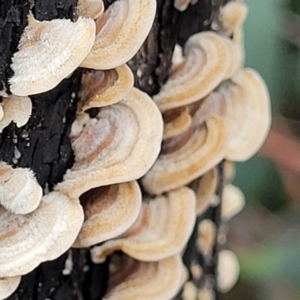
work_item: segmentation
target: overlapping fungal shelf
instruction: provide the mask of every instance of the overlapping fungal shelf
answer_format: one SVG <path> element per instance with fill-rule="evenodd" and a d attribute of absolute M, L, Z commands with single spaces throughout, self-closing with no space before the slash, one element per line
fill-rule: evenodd
<path fill-rule="evenodd" d="M 110 260 L 108 287 L 103 299 L 141 300 L 194 299 L 214 299 L 217 290 L 226 292 L 234 285 L 238 275 L 238 262 L 234 254 L 225 249 L 220 252 L 219 263 L 214 270 L 220 274 L 213 279 L 205 274 L 205 270 L 217 261 L 216 240 L 220 240 L 220 224 L 209 217 L 212 212 L 218 213 L 222 222 L 226 222 L 243 208 L 244 200 L 242 192 L 231 184 L 235 168 L 230 161 L 244 161 L 253 155 L 263 143 L 270 125 L 270 108 L 268 91 L 263 80 L 256 71 L 243 68 L 242 24 L 248 9 L 241 1 L 232 1 L 223 7 L 219 18 L 213 26 L 218 32 L 207 31 L 191 35 L 184 46 L 182 55 L 174 57 L 169 77 L 158 93 L 152 97 L 132 85 L 135 75 L 126 64 L 136 53 L 148 35 L 155 16 L 156 0 L 118 0 L 105 9 L 101 0 L 78 2 L 77 12 L 78 18 L 73 22 L 66 20 L 36 21 L 31 13 L 27 16 L 29 23 L 22 36 L 19 47 L 12 60 L 12 68 L 15 73 L 9 81 L 12 94 L 6 97 L 1 107 L 3 111 L 0 127 L 4 129 L 12 120 L 19 128 L 27 123 L 32 110 L 30 97 L 53 88 L 80 67 L 84 67 L 76 115 L 69 135 L 74 153 L 74 163 L 52 190 L 42 192 L 31 170 L 24 168 L 13 168 L 2 162 L 0 168 L 0 243 L 0 299 L 4 299 L 17 288 L 20 278 L 45 261 L 53 260 L 71 248 L 90 248 L 91 258 L 95 264 Z M 196 1 L 174 1 L 175 8 L 183 11 L 189 5 L 195 5 Z M 33 64 L 46 64 L 34 75 L 26 71 Z M 39 61 L 34 55 L 36 50 L 45 52 L 45 61 Z M 77 37 L 68 45 L 61 43 L 75 32 Z M 24 114 L 17 115 L 15 105 L 24 106 Z M 22 184 L 18 189 L 14 188 L 18 175 Z M 56 28 L 63 28 L 56 37 Z M 53 65 L 47 64 L 51 57 Z"/>

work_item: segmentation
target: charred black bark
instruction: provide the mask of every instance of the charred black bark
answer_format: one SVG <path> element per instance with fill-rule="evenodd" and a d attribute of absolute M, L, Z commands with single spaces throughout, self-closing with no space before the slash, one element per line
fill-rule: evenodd
<path fill-rule="evenodd" d="M 28 124 L 18 129 L 12 122 L 0 135 L 0 160 L 5 161 L 14 166 L 29 167 L 34 171 L 40 184 L 51 189 L 57 182 L 61 181 L 66 170 L 72 166 L 74 159 L 70 141 L 68 135 L 75 116 L 82 71 L 78 69 L 70 78 L 64 80 L 54 89 L 48 92 L 31 97 L 33 104 L 33 112 Z M 173 0 L 157 0 L 157 13 L 153 27 L 148 38 L 138 53 L 129 63 L 135 75 L 135 85 L 150 95 L 154 95 L 168 78 L 172 55 L 175 43 L 183 45 L 189 36 L 199 31 L 209 29 L 212 21 L 217 15 L 218 9 L 224 4 L 225 0 L 199 0 L 196 4 L 191 6 L 184 12 L 178 12 L 173 6 Z M 53 300 L 76 299 L 94 300 L 101 299 L 105 292 L 108 273 L 108 264 L 94 265 L 90 259 L 88 250 L 79 250 L 73 249 L 54 261 L 43 263 L 31 273 L 24 276 L 18 289 L 9 299 L 30 300 L 44 300 L 48 298 Z M 0 0 L 0 92 L 4 86 L 8 87 L 8 79 L 13 73 L 10 67 L 12 55 L 17 51 L 17 46 L 22 32 L 27 23 L 27 15 L 29 11 L 29 3 L 25 0 Z M 37 0 L 32 12 L 39 21 L 57 18 L 73 18 L 76 0 L 57 0 L 53 1 L 43 0 Z M 195 232 L 192 237 L 187 248 L 184 260 L 188 267 L 190 258 L 197 257 L 200 264 L 204 264 L 199 255 L 195 252 Z M 68 255 L 72 257 L 73 266 L 70 274 L 64 270 Z M 219 207 L 209 212 L 209 217 L 215 221 L 219 220 Z M 214 259 L 208 273 L 214 275 L 216 261 Z M 108 5 L 114 1 L 106 0 L 104 4 Z"/>

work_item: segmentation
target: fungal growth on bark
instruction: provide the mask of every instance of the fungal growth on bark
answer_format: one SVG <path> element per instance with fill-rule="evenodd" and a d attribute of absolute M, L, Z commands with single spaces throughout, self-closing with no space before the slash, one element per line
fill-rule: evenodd
<path fill-rule="evenodd" d="M 80 93 L 79 112 L 85 111 L 91 108 L 94 108 L 106 106 L 114 104 L 122 100 L 126 96 L 127 96 L 133 87 L 134 79 L 132 72 L 128 66 L 125 64 L 118 67 L 110 70 L 96 71 L 92 71 L 84 73 L 82 77 L 81 88 Z"/>
<path fill-rule="evenodd" d="M 75 242 L 72 247 L 88 247 L 118 236 L 126 231 L 136 220 L 141 208 L 142 198 L 140 188 L 136 181 L 132 181 L 130 182 L 122 183 L 101 188 L 97 188 L 90 190 L 81 196 L 81 204 L 83 205 L 85 214 L 85 221 Z"/>
<path fill-rule="evenodd" d="M 220 226 L 240 210 L 244 202 L 243 194 L 231 184 L 235 168 L 230 161 L 243 161 L 253 155 L 263 143 L 270 126 L 270 100 L 265 83 L 255 71 L 243 68 L 244 54 L 242 36 L 242 25 L 248 9 L 242 2 L 232 1 L 215 12 L 212 4 L 206 17 L 201 16 L 201 26 L 192 32 L 185 26 L 184 32 L 172 30 L 185 13 L 207 6 L 208 1 L 132 0 L 105 1 L 97 0 L 66 0 L 63 5 L 56 1 L 51 9 L 43 10 L 43 0 L 28 4 L 26 8 L 23 14 L 24 21 L 19 41 L 4 63 L 12 69 L 1 72 L 2 62 L 0 54 L 0 130 L 0 296 L 2 300 L 17 289 L 11 299 L 41 299 L 38 290 L 34 296 L 26 294 L 28 279 L 32 275 L 38 284 L 51 270 L 51 283 L 41 297 L 55 299 L 120 299 L 129 300 L 214 299 L 219 291 L 226 292 L 235 284 L 238 274 L 238 260 L 226 249 L 218 254 Z M 13 158 L 1 152 L 20 148 L 19 160 L 15 164 Z M 48 134 L 44 145 L 39 145 L 41 127 Z M 68 285 L 72 286 L 67 297 L 62 296 Z M 176 42 L 183 45 L 183 54 L 179 45 L 174 50 Z M 147 95 L 146 90 L 158 91 Z M 47 176 L 42 173 L 45 167 L 48 171 Z M 219 8 L 228 1 L 220 1 Z"/>
<path fill-rule="evenodd" d="M 0 204 L 6 209 L 15 214 L 27 214 L 33 212 L 39 205 L 42 198 L 42 189 L 34 176 L 34 173 L 30 169 L 26 168 L 17 168 L 13 169 L 12 167 L 3 162 L 0 162 Z"/>
<path fill-rule="evenodd" d="M 56 86 L 65 78 L 71 74 L 79 65 L 90 51 L 95 40 L 95 24 L 93 20 L 80 17 L 75 23 L 68 20 L 37 21 L 31 13 L 28 17 L 28 25 L 25 29 L 18 46 L 19 51 L 15 53 L 12 59 L 12 68 L 14 72 L 14 76 L 10 80 L 10 88 L 12 93 L 19 96 L 26 96 L 41 93 L 50 90 Z M 32 72 L 27 72 L 29 68 Z M 72 36 L 71 40 L 68 38 Z"/>
<path fill-rule="evenodd" d="M 188 240 L 192 232 L 195 222 L 196 217 L 195 212 L 195 195 L 193 191 L 185 187 L 169 192 L 165 197 L 161 196 L 153 199 L 145 199 L 139 216 L 137 220 L 128 231 L 123 234 L 118 238 L 105 243 L 92 249 L 92 258 L 94 262 L 101 262 L 111 253 L 117 250 L 121 250 L 128 255 L 136 259 L 143 261 L 157 261 L 173 255 L 178 254 L 182 251 Z M 168 222 L 168 218 L 172 218 L 172 222 Z"/>
<path fill-rule="evenodd" d="M 15 123 L 17 127 L 21 127 L 27 123 L 31 115 L 32 111 L 32 103 L 30 98 L 25 96 L 23 97 L 16 96 L 14 95 L 10 95 L 10 96 L 3 99 L 2 106 L 3 114 L 0 120 L 0 132 L 2 132 L 4 128 L 8 126 L 11 122 Z"/>
<path fill-rule="evenodd" d="M 183 274 L 183 265 L 180 256 L 176 255 L 156 262 L 141 262 L 125 256 L 113 255 L 111 262 L 111 270 L 107 293 L 104 297 L 104 299 L 120 299 L 129 300 L 133 299 L 160 300 L 171 299 L 179 290 Z"/>
<path fill-rule="evenodd" d="M 81 67 L 90 68 L 98 70 L 105 70 L 115 68 L 127 62 L 134 56 L 145 40 L 151 28 L 154 19 L 156 8 L 156 1 L 152 0 L 145 0 L 141 1 L 131 0 L 120 0 L 113 3 L 96 21 L 96 39 L 93 48 L 81 64 Z"/>

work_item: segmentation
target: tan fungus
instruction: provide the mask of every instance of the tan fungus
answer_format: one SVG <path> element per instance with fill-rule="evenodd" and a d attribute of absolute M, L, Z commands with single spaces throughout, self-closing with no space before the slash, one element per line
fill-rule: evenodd
<path fill-rule="evenodd" d="M 206 220 L 201 221 L 198 226 L 198 233 L 197 246 L 200 251 L 204 256 L 205 258 L 209 258 L 211 256 L 213 248 L 216 238 L 216 233 L 217 233 L 215 224 L 210 220 L 208 219 L 204 219 Z"/>
<path fill-rule="evenodd" d="M 23 33 L 18 47 L 19 51 L 15 53 L 12 59 L 12 67 L 14 74 L 9 81 L 12 93 L 19 96 L 24 96 L 41 93 L 50 90 L 56 86 L 76 69 L 90 51 L 95 39 L 95 25 L 94 20 L 80 17 L 75 23 L 65 19 L 57 19 L 42 22 L 35 20 L 31 13 L 28 17 L 28 24 Z M 29 68 L 32 72 L 27 72 Z"/>
<path fill-rule="evenodd" d="M 239 276 L 240 270 L 239 262 L 237 256 L 230 250 L 223 250 L 219 252 L 218 265 L 218 275 L 217 279 L 218 289 L 223 293 L 227 293 L 235 285 L 237 281 Z"/>
<path fill-rule="evenodd" d="M 20 283 L 21 279 L 21 276 L 13 276 L 15 277 L 10 277 L 0 278 L 0 300 L 3 300 L 10 296 L 17 288 Z"/>
<path fill-rule="evenodd" d="M 128 255 L 136 259 L 143 261 L 157 261 L 178 253 L 184 248 L 193 230 L 196 218 L 195 213 L 195 195 L 193 191 L 185 187 L 170 192 L 165 196 L 160 196 L 149 200 L 143 203 L 141 212 L 137 220 L 130 229 L 117 239 L 108 241 L 102 245 L 96 247 L 91 250 L 92 260 L 97 263 L 104 261 L 107 256 L 114 251 L 121 250 Z"/>
<path fill-rule="evenodd" d="M 42 262 L 56 259 L 58 257 L 71 247 L 78 234 L 83 222 L 83 210 L 77 199 L 71 199 L 64 195 L 57 192 L 52 192 L 43 197 L 41 204 L 34 212 L 26 215 L 19 215 L 13 214 L 0 207 L 0 222 L 1 226 L 0 237 L 0 277 L 15 276 L 26 274 L 30 272 Z"/>
<path fill-rule="evenodd" d="M 235 29 L 241 27 L 245 20 L 247 16 L 248 12 L 248 8 L 244 2 L 240 1 L 229 1 L 228 3 L 221 8 L 219 15 L 219 20 L 221 28 L 221 32 L 226 35 L 230 35 L 234 33 Z"/>
<path fill-rule="evenodd" d="M 215 300 L 216 298 L 215 299 L 215 294 L 212 288 L 213 287 L 204 286 L 206 287 L 201 288 L 199 291 L 197 300 Z"/>
<path fill-rule="evenodd" d="M 204 213 L 215 200 L 218 181 L 218 172 L 216 168 L 212 168 L 211 170 L 206 173 L 200 178 L 195 180 L 191 185 L 193 189 L 196 193 L 197 198 L 196 211 L 197 215 L 200 215 Z"/>
<path fill-rule="evenodd" d="M 163 114 L 164 126 L 163 140 L 171 138 L 179 135 L 186 131 L 191 125 L 192 123 L 192 119 L 189 113 L 188 107 L 182 107 L 168 111 Z"/>
<path fill-rule="evenodd" d="M 181 11 L 185 11 L 186 10 L 188 6 L 193 0 L 174 0 L 174 6 L 177 10 Z"/>
<path fill-rule="evenodd" d="M 133 88 L 129 94 L 121 101 L 116 104 L 105 107 L 103 107 L 94 119 L 89 119 L 80 133 L 76 130 L 77 136 L 73 136 L 72 144 L 75 156 L 75 162 L 73 166 L 66 174 L 63 181 L 56 188 L 76 198 L 92 188 L 134 180 L 144 175 L 153 164 L 157 157 L 160 150 L 160 145 L 162 137 L 163 127 L 162 117 L 158 109 L 149 96 L 137 89 Z"/>
<path fill-rule="evenodd" d="M 258 73 L 251 69 L 243 69 L 232 78 L 232 83 L 222 88 L 224 94 L 227 98 L 227 102 L 226 123 L 228 128 L 229 138 L 229 142 L 225 157 L 226 159 L 234 161 L 245 161 L 255 154 L 262 145 L 269 131 L 271 122 L 270 99 L 268 90 L 265 83 Z"/>
<path fill-rule="evenodd" d="M 4 115 L 4 113 L 2 103 L 0 105 L 0 121 L 1 121 Z M 1 96 L 1 95 L 0 94 L 0 96 Z"/>
<path fill-rule="evenodd" d="M 221 93 L 215 92 L 210 93 L 208 96 L 201 100 L 189 105 L 189 110 L 192 117 L 192 124 L 195 126 L 201 125 L 208 118 L 213 115 L 216 115 L 220 117 L 224 117 L 226 114 L 226 100 L 223 94 Z"/>
<path fill-rule="evenodd" d="M 238 187 L 231 184 L 226 184 L 223 191 L 222 208 L 221 207 L 222 215 L 222 220 L 226 222 L 241 211 L 245 205 L 245 197 L 242 191 Z"/>
<path fill-rule="evenodd" d="M 0 162 L 0 204 L 4 206 L 8 210 L 16 214 L 27 214 L 35 210 L 39 205 L 43 195 L 42 188 L 38 183 L 34 175 L 33 171 L 27 168 L 16 168 L 14 169 L 10 166 L 3 162 Z"/>
<path fill-rule="evenodd" d="M 115 237 L 125 232 L 136 220 L 140 211 L 142 199 L 140 188 L 136 181 L 103 187 L 93 189 L 87 192 L 80 197 L 81 204 L 83 205 L 85 216 L 85 220 L 82 228 L 73 246 L 74 247 L 88 247 Z"/>
<path fill-rule="evenodd" d="M 178 255 L 174 256 L 155 262 L 141 262 L 125 256 L 114 255 L 112 258 L 110 268 L 111 268 L 108 285 L 108 290 L 103 299 L 108 300 L 118 299 L 127 300 L 169 300 L 173 298 L 180 288 L 183 269 L 183 265 L 181 259 Z"/>
<path fill-rule="evenodd" d="M 114 69 L 103 71 L 91 71 L 83 74 L 82 78 L 80 94 L 80 100 L 78 109 L 80 113 L 90 108 L 102 107 L 114 104 L 120 101 L 127 96 L 133 86 L 134 80 L 132 72 L 126 64 L 121 66 Z"/>
<path fill-rule="evenodd" d="M 234 179 L 236 174 L 236 170 L 235 165 L 233 162 L 226 160 L 225 160 L 223 165 L 224 179 L 226 184 L 231 183 Z"/>
<path fill-rule="evenodd" d="M 4 114 L 0 121 L 0 132 L 2 132 L 4 128 L 8 126 L 13 120 L 14 124 L 15 122 L 17 127 L 21 127 L 25 125 L 28 121 L 31 115 L 32 111 L 32 103 L 30 98 L 28 97 L 21 97 L 13 95 L 11 95 L 7 98 L 4 98 L 2 105 L 4 113 Z"/>
<path fill-rule="evenodd" d="M 160 154 L 153 166 L 143 178 L 142 183 L 143 187 L 148 193 L 158 195 L 162 193 L 179 187 L 188 183 L 202 175 L 215 166 L 223 159 L 227 144 L 227 134 L 224 121 L 220 118 L 216 116 L 210 116 L 203 125 L 191 127 L 184 133 L 172 139 L 166 140 L 162 143 L 162 149 Z"/>
<path fill-rule="evenodd" d="M 201 266 L 195 262 L 193 262 L 190 267 L 190 270 L 192 274 L 194 280 L 198 281 L 202 278 L 203 274 L 203 270 Z"/>
<path fill-rule="evenodd" d="M 162 112 L 198 101 L 209 94 L 212 90 L 216 88 L 224 78 L 227 73 L 231 59 L 227 44 L 224 42 L 224 38 L 213 32 L 209 31 L 196 34 L 190 37 L 186 43 L 184 50 L 185 60 L 180 65 L 176 67 L 168 80 L 157 95 L 153 98 Z"/>
<path fill-rule="evenodd" d="M 175 44 L 174 51 L 173 49 L 172 62 L 172 68 L 176 67 L 176 65 L 180 65 L 184 60 L 183 53 L 183 49 L 179 44 Z"/>
<path fill-rule="evenodd" d="M 96 19 L 103 13 L 104 9 L 104 5 L 103 0 L 78 0 L 77 7 L 77 14 L 81 16 L 89 18 Z"/>
<path fill-rule="evenodd" d="M 224 79 L 228 79 L 230 78 L 241 69 L 243 68 L 245 57 L 245 53 L 243 43 L 239 40 L 243 39 L 239 37 L 237 41 L 226 38 L 224 38 L 224 42 L 227 46 L 228 47 L 228 51 L 230 54 L 230 63 Z"/>
<path fill-rule="evenodd" d="M 156 8 L 156 0 L 120 0 L 115 2 L 96 20 L 97 34 L 93 48 L 82 63 L 80 67 L 91 68 L 101 70 L 112 69 L 125 63 L 133 57 L 142 45 L 150 31 L 155 16 Z"/>
<path fill-rule="evenodd" d="M 198 292 L 197 288 L 193 282 L 192 281 L 188 281 L 184 286 L 183 288 L 182 297 L 183 300 L 196 300 Z"/>

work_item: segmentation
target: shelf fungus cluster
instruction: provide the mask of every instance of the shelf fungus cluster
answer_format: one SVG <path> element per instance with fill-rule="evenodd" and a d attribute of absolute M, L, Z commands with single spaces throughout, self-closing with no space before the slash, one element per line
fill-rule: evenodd
<path fill-rule="evenodd" d="M 243 68 L 242 24 L 247 13 L 247 7 L 241 2 L 230 2 L 222 9 L 219 20 L 215 25 L 219 32 L 208 31 L 195 34 L 188 39 L 183 50 L 183 55 L 175 58 L 169 78 L 158 94 L 152 98 L 133 86 L 133 73 L 126 64 L 136 53 L 148 35 L 155 17 L 156 0 L 118 0 L 105 9 L 102 0 L 79 0 L 76 21 L 58 20 L 39 22 L 30 14 L 17 51 L 12 58 L 13 76 L 9 79 L 11 96 L 3 102 L 0 130 L 13 121 L 19 126 L 25 125 L 31 113 L 31 102 L 28 96 L 51 90 L 78 67 L 84 67 L 76 117 L 70 133 L 75 162 L 52 191 L 44 195 L 32 172 L 25 168 L 12 168 L 4 163 L 0 163 L 0 299 L 4 299 L 16 288 L 22 275 L 26 274 L 45 261 L 55 259 L 71 247 L 80 248 L 91 247 L 91 256 L 94 263 L 101 263 L 110 256 L 108 287 L 104 299 L 141 299 L 162 300 L 173 299 L 181 288 L 185 299 L 213 299 L 214 290 L 210 279 L 200 280 L 204 274 L 200 266 L 192 266 L 191 273 L 202 285 L 196 287 L 189 277 L 182 261 L 182 255 L 194 229 L 198 232 L 196 246 L 206 262 L 210 260 L 216 240 L 227 241 L 219 236 L 221 231 L 213 221 L 202 217 L 209 207 L 221 205 L 223 222 L 227 221 L 244 206 L 244 198 L 240 190 L 231 184 L 234 166 L 229 162 L 224 163 L 225 188 L 223 197 L 217 193 L 220 177 L 217 165 L 222 161 L 244 161 L 253 155 L 263 143 L 270 125 L 269 95 L 263 79 L 253 70 Z M 221 291 L 228 291 L 238 276 L 238 263 L 230 252 L 221 252 L 217 284 Z M 181 10 L 198 1 L 175 1 L 175 6 Z M 24 106 L 24 115 L 16 115 L 14 105 Z M 226 276 L 228 267 L 233 270 L 231 276 Z M 36 66 L 36 72 L 27 72 Z"/>

